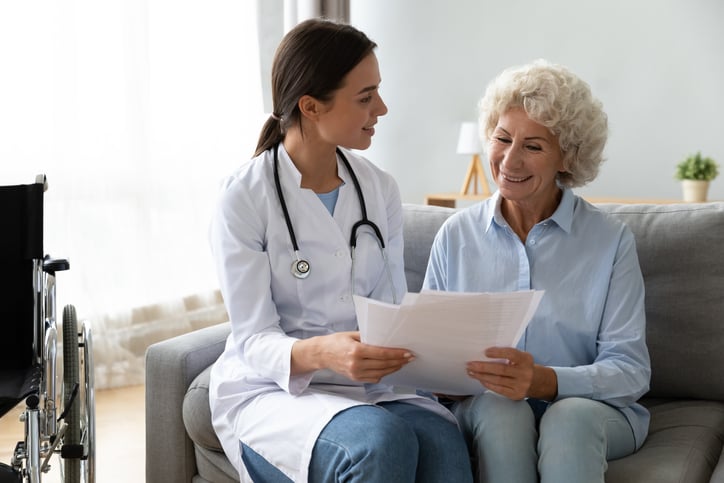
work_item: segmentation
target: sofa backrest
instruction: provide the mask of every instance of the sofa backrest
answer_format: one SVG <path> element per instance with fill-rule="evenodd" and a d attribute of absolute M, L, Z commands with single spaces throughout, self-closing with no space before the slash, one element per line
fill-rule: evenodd
<path fill-rule="evenodd" d="M 724 202 L 688 204 L 602 204 L 598 207 L 628 225 L 634 234 L 646 289 L 647 341 L 651 357 L 652 377 L 649 397 L 710 399 L 724 400 L 724 378 L 719 374 L 724 366 L 724 262 Z M 454 209 L 411 204 L 405 204 L 404 209 L 405 265 L 409 292 L 420 291 L 433 238 L 444 220 L 454 213 Z"/>
<path fill-rule="evenodd" d="M 454 209 L 434 206 L 412 204 L 403 204 L 404 218 L 404 258 L 406 278 L 409 292 L 419 292 L 422 286 L 433 240 L 437 232 L 446 219 L 457 210 Z"/>
<path fill-rule="evenodd" d="M 649 397 L 679 397 L 724 400 L 724 379 L 721 372 L 724 367 L 724 274 L 724 203 L 718 203 L 656 205 L 600 205 L 601 209 L 627 224 L 634 233 L 646 290 L 647 340 L 652 362 L 652 379 Z"/>

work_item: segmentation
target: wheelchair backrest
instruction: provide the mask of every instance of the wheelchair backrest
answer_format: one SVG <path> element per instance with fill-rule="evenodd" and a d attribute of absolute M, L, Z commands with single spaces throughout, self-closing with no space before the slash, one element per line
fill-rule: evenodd
<path fill-rule="evenodd" d="M 0 186 L 0 370 L 30 367 L 33 363 L 35 328 L 40 323 L 41 312 L 37 309 L 43 294 L 35 292 L 42 289 L 42 284 L 34 283 L 36 275 L 34 264 L 42 263 L 43 255 L 43 201 L 44 185 L 40 183 L 26 185 Z"/>

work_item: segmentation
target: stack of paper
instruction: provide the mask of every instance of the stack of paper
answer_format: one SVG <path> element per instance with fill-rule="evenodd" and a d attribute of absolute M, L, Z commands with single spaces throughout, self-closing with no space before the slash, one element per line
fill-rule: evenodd
<path fill-rule="evenodd" d="M 456 395 L 478 394 L 486 390 L 481 384 L 467 375 L 466 362 L 476 360 L 485 360 L 484 353 L 486 348 L 496 346 L 514 347 L 522 335 L 539 304 L 543 291 L 526 291 L 499 293 L 464 293 L 429 291 L 406 294 L 399 306 L 358 296 L 354 298 L 362 342 L 379 346 L 405 348 L 415 354 L 415 360 L 404 367 L 399 371 L 384 378 L 382 382 L 445 394 Z"/>

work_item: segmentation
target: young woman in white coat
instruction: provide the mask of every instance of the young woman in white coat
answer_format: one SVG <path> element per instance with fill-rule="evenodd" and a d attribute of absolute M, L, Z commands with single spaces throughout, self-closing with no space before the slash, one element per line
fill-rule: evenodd
<path fill-rule="evenodd" d="M 398 370 L 414 358 L 406 349 L 369 346 L 360 342 L 352 296 L 356 294 L 390 302 L 399 301 L 406 290 L 403 266 L 402 211 L 398 187 L 390 176 L 350 149 L 363 150 L 369 146 L 379 117 L 388 111 L 379 94 L 380 75 L 372 41 L 352 26 L 316 19 L 299 24 L 285 36 L 276 53 L 272 71 L 273 113 L 264 125 L 254 158 L 226 180 L 212 224 L 211 244 L 232 329 L 224 351 L 211 370 L 210 396 L 213 424 L 226 453 L 243 481 L 286 482 L 470 482 L 472 475 L 463 439 L 451 413 L 429 398 L 395 392 L 379 379 Z"/>

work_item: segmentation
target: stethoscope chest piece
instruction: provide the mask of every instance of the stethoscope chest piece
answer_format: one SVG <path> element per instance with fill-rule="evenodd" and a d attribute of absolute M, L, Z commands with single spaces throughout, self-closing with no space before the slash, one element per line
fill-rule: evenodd
<path fill-rule="evenodd" d="M 299 279 L 304 279 L 308 277 L 310 272 L 310 265 L 306 260 L 302 259 L 298 259 L 293 262 L 291 267 L 291 271 L 294 276 Z"/>

